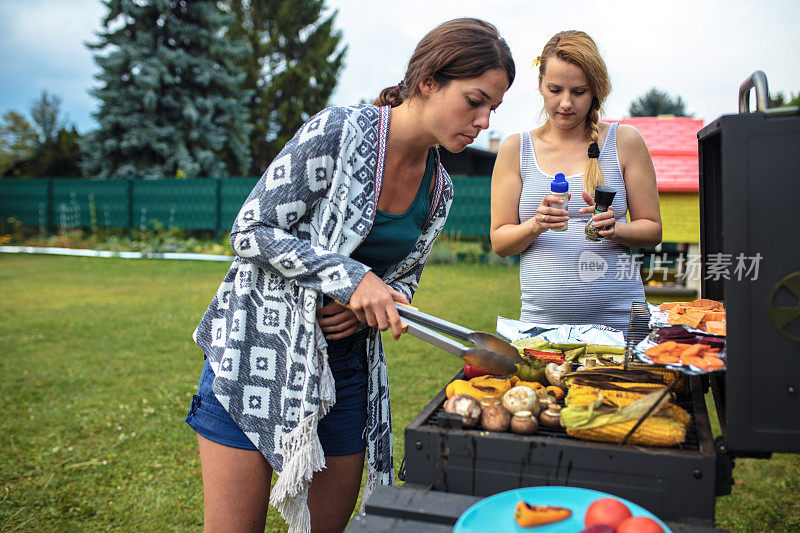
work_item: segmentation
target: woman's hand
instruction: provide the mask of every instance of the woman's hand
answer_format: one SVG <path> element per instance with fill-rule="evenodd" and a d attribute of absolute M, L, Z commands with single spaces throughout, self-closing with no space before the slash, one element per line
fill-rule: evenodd
<path fill-rule="evenodd" d="M 533 218 L 537 233 L 541 233 L 549 229 L 563 227 L 565 223 L 569 218 L 568 211 L 559 206 L 564 203 L 562 199 L 554 195 L 548 194 L 543 199 L 540 205 L 536 210 L 536 214 Z M 571 198 L 570 194 L 567 199 Z"/>
<path fill-rule="evenodd" d="M 336 301 L 332 301 L 317 310 L 317 320 L 327 340 L 334 340 L 346 337 L 352 334 L 357 330 L 359 322 L 354 312 Z"/>
<path fill-rule="evenodd" d="M 603 237 L 614 237 L 616 230 L 616 221 L 614 217 L 613 208 L 609 205 L 608 211 L 601 213 L 592 215 L 593 225 L 599 229 L 599 235 Z M 585 189 L 582 193 L 583 200 L 587 203 L 587 207 L 584 207 L 579 210 L 580 213 L 594 213 L 595 207 L 595 202 Z"/>
<path fill-rule="evenodd" d="M 366 322 L 369 326 L 384 331 L 391 328 L 394 339 L 398 340 L 403 331 L 402 325 L 399 314 L 394 304 L 396 302 L 409 304 L 405 295 L 390 287 L 370 270 L 362 279 L 351 297 L 348 305 L 359 321 Z"/>

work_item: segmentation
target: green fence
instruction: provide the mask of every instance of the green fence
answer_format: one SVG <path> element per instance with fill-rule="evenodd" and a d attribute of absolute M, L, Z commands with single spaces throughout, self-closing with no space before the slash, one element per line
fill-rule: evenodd
<path fill-rule="evenodd" d="M 157 224 L 191 230 L 229 231 L 238 212 L 249 193 L 257 182 L 257 178 L 230 178 L 126 180 L 51 179 L 0 179 L 0 215 L 4 221 L 13 216 L 25 225 L 45 228 L 51 232 L 59 229 L 100 227 L 105 228 L 151 228 Z M 454 177 L 455 198 L 445 229 L 446 233 L 467 238 L 488 236 L 490 220 L 490 179 L 481 177 Z"/>

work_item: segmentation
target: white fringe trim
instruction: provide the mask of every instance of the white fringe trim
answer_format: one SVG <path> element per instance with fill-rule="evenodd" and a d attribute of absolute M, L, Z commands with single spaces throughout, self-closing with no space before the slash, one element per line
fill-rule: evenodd
<path fill-rule="evenodd" d="M 378 475 L 376 470 L 367 460 L 367 474 L 364 486 L 362 490 L 362 494 L 361 505 L 359 511 L 360 514 L 365 514 L 365 504 L 367 500 L 379 483 L 378 482 Z"/>
<path fill-rule="evenodd" d="M 326 348 L 317 349 L 319 365 L 321 369 L 320 384 L 320 403 L 318 414 L 304 420 L 287 436 L 282 441 L 283 468 L 270 494 L 270 504 L 279 511 L 289 526 L 291 533 L 310 533 L 310 513 L 307 503 L 309 486 L 314 473 L 322 470 L 325 466 L 324 453 L 317 433 L 318 421 L 326 415 L 335 402 L 335 381 L 327 361 Z"/>
<path fill-rule="evenodd" d="M 335 403 L 336 399 L 335 394 L 335 381 L 329 365 L 325 361 L 320 377 L 320 397 L 319 418 L 324 417 Z"/>
<path fill-rule="evenodd" d="M 313 473 L 322 470 L 325 466 L 324 453 L 317 434 L 318 417 L 313 415 L 301 422 L 299 426 L 283 439 L 283 468 L 273 489 L 270 496 L 270 504 L 279 511 L 289 526 L 291 532 L 306 533 L 310 531 L 310 513 L 307 503 L 308 491 Z"/>
<path fill-rule="evenodd" d="M 323 418 L 335 403 L 335 381 L 328 363 L 327 352 L 327 344 L 324 334 L 317 322 L 315 328 L 316 337 L 317 341 L 316 346 L 317 347 L 318 367 L 320 370 L 320 392 L 319 390 L 320 399 L 319 418 Z"/>

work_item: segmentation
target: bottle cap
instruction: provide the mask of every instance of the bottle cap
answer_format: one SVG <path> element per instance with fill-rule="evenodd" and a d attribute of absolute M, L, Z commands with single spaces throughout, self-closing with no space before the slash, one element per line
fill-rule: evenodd
<path fill-rule="evenodd" d="M 568 184 L 563 173 L 557 173 L 554 177 L 554 179 L 551 183 L 551 192 L 558 193 L 564 193 L 568 192 Z"/>
<path fill-rule="evenodd" d="M 614 188 L 606 186 L 597 186 L 595 189 L 595 194 L 594 199 L 597 207 L 603 207 L 603 210 L 607 209 L 612 203 L 614 199 L 616 192 Z"/>

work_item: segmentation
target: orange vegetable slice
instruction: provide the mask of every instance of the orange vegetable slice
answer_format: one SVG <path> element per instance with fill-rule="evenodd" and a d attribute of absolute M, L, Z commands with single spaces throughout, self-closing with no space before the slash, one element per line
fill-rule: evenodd
<path fill-rule="evenodd" d="M 559 387 L 555 386 L 546 386 L 546 392 L 551 395 L 555 397 L 555 399 L 559 401 L 563 399 L 566 394 L 564 390 Z"/>
<path fill-rule="evenodd" d="M 697 328 L 706 314 L 702 311 L 698 311 L 689 309 L 674 322 L 676 324 L 683 324 L 693 328 Z"/>
<path fill-rule="evenodd" d="M 726 311 L 711 311 L 706 313 L 705 320 L 706 322 L 711 321 L 716 321 L 721 322 L 726 320 Z"/>
<path fill-rule="evenodd" d="M 681 356 L 681 362 L 684 364 L 691 365 L 701 369 L 702 370 L 708 370 L 709 366 L 708 362 L 704 359 L 700 357 L 694 356 Z"/>
<path fill-rule="evenodd" d="M 679 319 L 680 321 L 681 314 L 676 311 L 675 309 L 671 309 L 668 313 L 667 320 L 669 324 L 676 324 Z"/>
<path fill-rule="evenodd" d="M 664 355 L 658 355 L 654 356 L 650 356 L 654 363 L 661 364 L 676 364 L 680 363 L 680 359 L 678 356 Z"/>
<path fill-rule="evenodd" d="M 666 302 L 659 305 L 659 309 L 660 311 L 671 310 L 675 308 L 680 306 L 684 306 L 688 305 L 687 302 Z"/>
<path fill-rule="evenodd" d="M 681 351 L 680 356 L 682 360 L 688 357 L 699 357 L 697 356 L 703 357 L 699 354 L 704 351 L 704 346 L 699 344 L 695 344 L 688 347 Z"/>
<path fill-rule="evenodd" d="M 566 508 L 554 506 L 536 506 L 530 505 L 523 501 L 519 501 L 515 509 L 514 516 L 517 523 L 522 527 L 530 527 L 552 523 L 567 519 L 572 515 L 572 511 Z"/>
<path fill-rule="evenodd" d="M 722 303 L 711 299 L 698 299 L 693 301 L 689 305 L 692 307 L 711 307 L 717 309 L 723 309 L 724 307 Z"/>
<path fill-rule="evenodd" d="M 706 330 L 710 333 L 718 335 L 726 335 L 726 323 L 718 321 L 707 321 L 705 324 Z"/>

